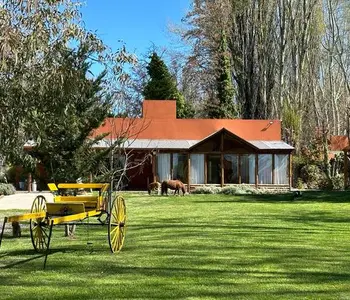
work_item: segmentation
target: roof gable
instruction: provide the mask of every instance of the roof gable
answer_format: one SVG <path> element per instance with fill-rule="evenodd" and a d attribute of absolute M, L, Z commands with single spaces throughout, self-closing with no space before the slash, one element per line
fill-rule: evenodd
<path fill-rule="evenodd" d="M 235 142 L 240 145 L 244 148 L 246 148 L 254 150 L 258 150 L 258 148 L 254 145 L 231 132 L 225 128 L 223 128 L 219 130 L 203 139 L 199 142 L 190 147 L 189 150 L 193 150 L 197 148 L 197 149 L 204 145 L 205 144 L 211 141 L 213 141 L 216 146 L 220 147 L 221 142 L 221 138 L 223 135 L 224 139 L 223 141 L 224 143 L 223 147 L 225 147 L 225 142 L 229 139 L 233 140 Z M 209 149 L 207 150 L 214 151 L 220 151 L 220 148 L 218 149 Z"/>

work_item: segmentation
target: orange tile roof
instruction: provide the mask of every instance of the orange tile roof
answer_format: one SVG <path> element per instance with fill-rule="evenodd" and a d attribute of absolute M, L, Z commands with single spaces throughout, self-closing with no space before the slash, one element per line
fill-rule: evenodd
<path fill-rule="evenodd" d="M 129 138 L 146 139 L 200 140 L 221 129 L 224 128 L 245 140 L 262 140 L 269 141 L 276 140 L 281 140 L 281 122 L 278 120 L 254 120 L 232 119 L 176 119 L 176 102 L 173 100 L 145 100 L 143 104 L 143 117 L 134 119 L 113 118 L 109 118 L 105 120 L 104 124 L 94 131 L 93 136 L 104 133 L 110 133 L 109 137 L 114 138 L 121 136 L 125 136 Z"/>
<path fill-rule="evenodd" d="M 343 135 L 339 135 L 335 136 L 331 136 L 329 140 L 329 147 L 330 151 L 341 151 L 350 145 L 349 144 L 348 137 Z"/>

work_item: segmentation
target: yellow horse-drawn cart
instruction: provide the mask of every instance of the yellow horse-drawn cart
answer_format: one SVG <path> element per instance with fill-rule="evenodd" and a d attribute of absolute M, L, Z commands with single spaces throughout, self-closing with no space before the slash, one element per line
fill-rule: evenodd
<path fill-rule="evenodd" d="M 5 216 L 0 237 L 0 247 L 6 223 L 11 222 L 18 222 L 30 220 L 30 233 L 33 246 L 37 252 L 46 254 L 44 266 L 45 265 L 52 235 L 52 226 L 59 224 L 70 224 L 75 221 L 81 221 L 90 217 L 97 217 L 101 224 L 108 224 L 108 238 L 110 249 L 113 253 L 120 251 L 123 245 L 125 237 L 126 208 L 124 198 L 120 196 L 116 196 L 112 201 L 108 201 L 108 192 L 109 184 L 101 183 L 63 183 L 56 185 L 50 182 L 49 188 L 54 194 L 54 203 L 47 202 L 44 196 L 40 195 L 35 198 L 32 205 L 30 213 L 6 217 Z M 91 193 L 85 194 L 87 188 Z"/>

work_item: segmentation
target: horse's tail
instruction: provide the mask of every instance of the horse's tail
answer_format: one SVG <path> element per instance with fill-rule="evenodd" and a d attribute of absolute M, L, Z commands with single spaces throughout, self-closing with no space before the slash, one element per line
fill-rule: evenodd
<path fill-rule="evenodd" d="M 161 195 L 162 195 L 167 192 L 167 185 L 166 181 L 163 181 L 161 184 Z"/>

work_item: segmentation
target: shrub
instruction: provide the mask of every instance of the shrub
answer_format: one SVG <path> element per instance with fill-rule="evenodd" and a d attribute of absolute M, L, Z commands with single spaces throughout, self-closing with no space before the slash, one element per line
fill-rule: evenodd
<path fill-rule="evenodd" d="M 15 187 L 11 184 L 0 183 L 0 195 L 10 195 L 14 194 L 16 190 L 15 191 Z"/>
<path fill-rule="evenodd" d="M 6 174 L 3 169 L 0 168 L 0 183 L 7 183 L 7 179 Z"/>
<path fill-rule="evenodd" d="M 238 185 L 236 186 L 231 186 L 223 187 L 219 193 L 221 193 L 227 195 L 237 195 L 254 194 L 259 194 L 262 192 L 253 187 L 245 185 Z"/>
<path fill-rule="evenodd" d="M 197 188 L 191 193 L 196 194 L 215 194 L 220 193 L 218 192 L 222 189 L 219 187 L 206 186 L 202 186 Z"/>
<path fill-rule="evenodd" d="M 296 188 L 299 189 L 299 190 L 304 188 L 304 184 L 302 179 L 300 177 L 298 178 L 297 179 L 296 184 Z"/>
<path fill-rule="evenodd" d="M 318 188 L 320 183 L 324 176 L 323 177 L 323 173 L 317 165 L 305 165 L 305 166 L 301 168 L 300 176 L 305 183 L 306 183 L 308 188 Z"/>
<path fill-rule="evenodd" d="M 335 190 L 339 190 L 344 188 L 344 174 L 339 174 L 331 178 L 334 191 Z"/>

